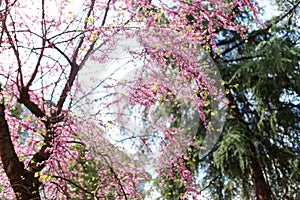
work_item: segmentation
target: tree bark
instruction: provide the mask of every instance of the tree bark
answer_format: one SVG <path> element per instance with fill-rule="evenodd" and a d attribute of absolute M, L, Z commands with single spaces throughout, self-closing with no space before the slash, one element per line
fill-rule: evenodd
<path fill-rule="evenodd" d="M 251 177 L 255 191 L 257 199 L 258 200 L 272 200 L 272 193 L 270 187 L 266 181 L 261 167 L 257 159 L 257 155 L 255 147 L 251 141 L 249 144 L 251 152 L 250 158 L 251 162 L 250 167 L 250 171 Z"/>
<path fill-rule="evenodd" d="M 3 96 L 0 100 L 0 155 L 2 162 L 3 167 L 6 174 L 14 191 L 17 200 L 40 200 L 39 188 L 41 184 L 38 179 L 38 177 L 34 177 L 34 172 L 29 171 L 24 168 L 23 162 L 20 162 L 18 157 L 14 149 L 9 130 L 8 124 L 5 118 L 5 109 Z"/>

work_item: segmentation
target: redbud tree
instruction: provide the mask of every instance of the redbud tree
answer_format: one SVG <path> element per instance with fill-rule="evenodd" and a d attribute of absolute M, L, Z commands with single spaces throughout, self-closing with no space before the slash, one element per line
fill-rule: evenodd
<path fill-rule="evenodd" d="M 140 45 L 145 48 L 134 56 L 144 57 L 143 73 L 137 73 L 134 86 L 128 83 L 124 84 L 122 95 L 112 94 L 117 97 L 99 103 L 109 108 L 125 99 L 127 106 L 140 105 L 147 111 L 159 102 L 181 104 L 177 97 L 182 85 L 176 83 L 180 81 L 190 85 L 194 92 L 182 97 L 198 110 L 201 120 L 206 121 L 203 109 L 208 100 L 208 94 L 218 97 L 197 65 L 197 59 L 181 52 L 188 50 L 196 53 L 199 44 L 207 50 L 215 47 L 214 39 L 218 28 L 230 29 L 243 34 L 245 28 L 235 23 L 233 9 L 248 9 L 256 17 L 257 12 L 251 0 L 234 0 L 230 1 L 216 0 L 167 1 L 163 0 L 153 1 L 131 0 L 94 0 L 80 1 L 64 0 L 34 1 L 2 0 L 0 7 L 1 20 L 0 39 L 0 146 L 1 165 L 0 180 L 1 199 L 103 199 L 107 198 L 122 199 L 143 199 L 145 194 L 140 188 L 141 183 L 149 180 L 149 175 L 141 165 L 135 161 L 128 161 L 128 155 L 110 142 L 106 123 L 95 115 L 105 115 L 100 108 L 93 115 L 81 105 L 89 102 L 83 100 L 86 94 L 77 99 L 76 94 L 82 92 L 88 94 L 84 87 L 78 80 L 80 71 L 87 67 L 87 61 L 91 58 L 93 62 L 102 63 L 106 61 L 113 46 L 112 38 L 119 33 L 129 35 L 141 30 L 147 30 L 140 34 Z M 183 153 L 175 153 L 170 156 L 165 156 L 167 152 L 178 148 L 174 141 L 183 139 L 178 137 L 176 128 L 167 127 L 164 122 L 151 123 L 152 132 L 160 132 L 161 141 L 157 144 L 162 152 L 157 160 L 156 170 L 158 174 L 165 174 L 172 179 L 174 172 L 165 166 L 169 164 L 176 167 L 176 175 L 187 189 L 187 195 L 195 196 L 200 195 L 195 186 L 195 180 L 192 175 L 182 164 Z M 176 79 L 173 83 L 162 75 L 167 65 L 172 66 Z M 181 145 L 195 145 L 192 140 L 182 140 Z M 119 87 L 114 83 L 106 88 Z M 140 145 L 144 142 L 144 138 L 140 137 Z M 103 47 L 105 43 L 110 43 L 109 47 Z M 172 121 L 172 116 L 168 116 L 167 120 Z M 82 112 L 78 115 L 78 107 Z M 135 138 L 133 132 L 131 138 Z"/>

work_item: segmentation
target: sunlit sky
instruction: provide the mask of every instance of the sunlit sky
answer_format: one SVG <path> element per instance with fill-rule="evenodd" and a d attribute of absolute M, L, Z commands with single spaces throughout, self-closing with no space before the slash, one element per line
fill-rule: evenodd
<path fill-rule="evenodd" d="M 279 10 L 278 12 L 278 7 L 271 3 L 270 5 L 270 2 L 272 1 L 268 0 L 258 0 L 259 5 L 264 8 L 264 14 L 263 12 L 261 17 L 260 15 L 260 19 L 264 20 L 262 21 L 270 19 L 272 16 L 280 14 Z M 79 5 L 75 5 L 77 6 L 74 6 L 74 8 L 75 8 Z M 76 12 L 75 10 L 77 9 L 75 9 L 74 12 Z"/>

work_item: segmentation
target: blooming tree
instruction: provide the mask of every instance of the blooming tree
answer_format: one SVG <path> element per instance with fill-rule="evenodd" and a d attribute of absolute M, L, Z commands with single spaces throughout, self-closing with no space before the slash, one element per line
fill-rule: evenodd
<path fill-rule="evenodd" d="M 154 75 L 161 70 L 158 66 L 173 66 L 177 78 L 192 87 L 193 92 L 182 99 L 189 101 L 198 110 L 200 118 L 204 121 L 203 107 L 208 100 L 207 93 L 217 96 L 196 63 L 188 54 L 182 54 L 186 49 L 197 54 L 197 45 L 202 45 L 207 50 L 215 47 L 214 39 L 218 27 L 234 30 L 242 34 L 245 29 L 234 22 L 234 9 L 250 9 L 256 17 L 257 12 L 253 4 L 248 0 L 223 1 L 219 0 L 195 1 L 144 1 L 110 0 L 104 1 L 90 0 L 81 2 L 73 1 L 55 0 L 34 2 L 14 0 L 2 0 L 0 10 L 1 15 L 0 52 L 1 57 L 0 64 L 0 152 L 2 165 L 0 186 L 2 198 L 11 199 L 67 199 L 71 198 L 82 199 L 100 199 L 112 197 L 119 199 L 140 199 L 144 197 L 139 187 L 140 183 L 150 178 L 137 162 L 125 162 L 128 157 L 108 141 L 106 131 L 106 124 L 101 120 L 87 120 L 90 116 L 76 115 L 75 109 L 82 98 L 76 98 L 76 92 L 85 90 L 78 80 L 78 73 L 85 68 L 88 59 L 101 63 L 106 61 L 113 46 L 113 41 L 109 48 L 103 48 L 104 44 L 109 43 L 114 36 L 119 33 L 129 34 L 138 29 L 152 30 L 141 34 L 140 44 L 144 47 L 144 52 L 134 54 L 145 58 L 146 62 L 143 69 L 147 76 L 137 77 L 139 87 L 128 86 L 122 97 L 113 102 L 106 103 L 110 106 L 126 98 L 129 105 L 138 104 L 148 109 L 158 102 L 166 102 L 181 103 L 175 99 L 181 85 L 168 85 L 168 80 Z M 191 173 L 181 165 L 184 154 L 175 154 L 169 158 L 162 153 L 162 158 L 158 162 L 170 163 L 177 168 L 176 172 L 187 189 L 187 194 L 195 195 L 198 191 L 194 188 L 195 182 Z M 174 140 L 181 140 L 176 135 L 176 129 L 159 127 L 157 131 L 161 131 L 163 139 L 159 144 L 164 152 L 168 152 Z M 157 170 L 172 178 L 175 172 L 161 165 Z M 152 37 L 154 32 L 158 33 L 152 46 L 143 39 Z M 92 187 L 86 188 L 85 181 L 93 183 Z M 170 30 L 178 35 L 176 37 L 168 34 Z M 197 145 L 187 140 L 185 145 Z M 100 53 L 94 54 L 95 50 L 101 50 Z M 158 69 L 152 69 L 153 64 Z M 172 121 L 172 115 L 167 119 Z"/>

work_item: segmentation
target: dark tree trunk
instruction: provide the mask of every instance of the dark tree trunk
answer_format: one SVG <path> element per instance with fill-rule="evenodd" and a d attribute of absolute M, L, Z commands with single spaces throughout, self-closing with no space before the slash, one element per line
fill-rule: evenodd
<path fill-rule="evenodd" d="M 251 153 L 252 153 L 250 157 L 251 162 L 250 167 L 250 171 L 251 177 L 255 191 L 257 199 L 258 200 L 272 200 L 272 193 L 270 188 L 264 177 L 262 169 L 257 159 L 257 154 L 255 148 L 255 146 L 250 141 L 249 147 L 250 145 Z"/>
<path fill-rule="evenodd" d="M 40 184 L 38 177 L 34 177 L 34 172 L 31 172 L 25 169 L 23 162 L 20 162 L 18 157 L 14 149 L 9 130 L 8 124 L 5 118 L 5 107 L 3 102 L 4 100 L 0 95 L 0 155 L 2 162 L 3 167 L 6 174 L 14 191 L 17 200 L 40 200 L 39 188 Z"/>

